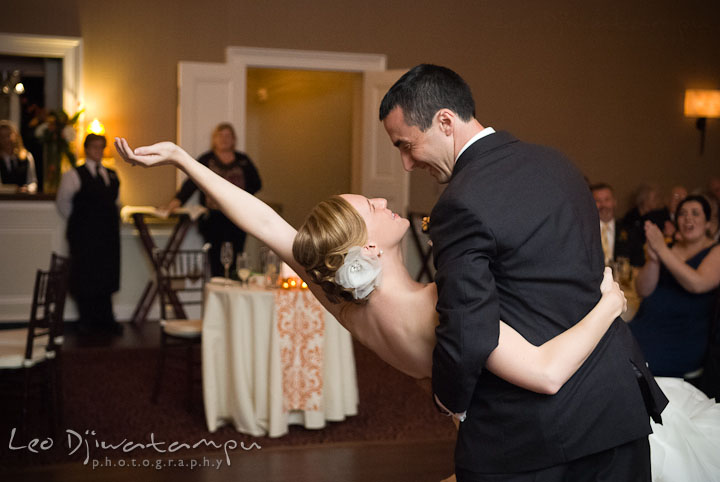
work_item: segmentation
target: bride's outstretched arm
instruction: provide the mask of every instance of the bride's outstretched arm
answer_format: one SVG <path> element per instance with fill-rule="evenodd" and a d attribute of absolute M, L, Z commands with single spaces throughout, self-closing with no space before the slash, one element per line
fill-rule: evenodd
<path fill-rule="evenodd" d="M 304 270 L 295 260 L 292 254 L 292 244 L 297 231 L 270 207 L 257 198 L 229 182 L 192 158 L 188 153 L 174 143 L 162 142 L 132 150 L 124 138 L 115 138 L 115 146 L 119 154 L 130 164 L 151 167 L 162 165 L 172 165 L 184 171 L 204 192 L 218 203 L 223 213 L 235 224 L 258 239 L 272 250 L 307 282 L 317 299 L 340 321 L 342 305 L 331 303 L 318 286 L 310 282 Z"/>
<path fill-rule="evenodd" d="M 217 202 L 223 212 L 233 223 L 262 241 L 288 264 L 296 264 L 292 258 L 291 248 L 296 231 L 271 208 L 258 199 L 224 179 L 194 159 L 183 149 L 171 142 L 162 142 L 132 150 L 125 139 L 117 138 L 115 142 L 116 149 L 128 163 L 150 167 L 171 164 L 184 171 L 203 191 Z M 298 266 L 292 266 L 294 270 Z"/>
<path fill-rule="evenodd" d="M 625 310 L 626 302 L 624 295 L 612 278 L 611 270 L 607 267 L 601 287 L 602 296 L 597 305 L 581 320 L 574 326 L 538 347 L 533 345 L 507 324 L 501 322 L 498 345 L 488 358 L 486 368 L 496 375 L 513 384 L 538 393 L 555 394 L 580 367 L 591 353 L 614 320 Z"/>

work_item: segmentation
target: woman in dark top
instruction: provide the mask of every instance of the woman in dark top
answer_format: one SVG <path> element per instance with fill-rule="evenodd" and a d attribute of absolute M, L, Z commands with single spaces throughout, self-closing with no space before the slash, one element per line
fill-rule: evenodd
<path fill-rule="evenodd" d="M 630 327 L 643 350 L 652 372 L 657 376 L 692 378 L 701 368 L 707 347 L 711 319 L 720 281 L 720 248 L 708 234 L 710 214 L 710 205 L 704 197 L 692 194 L 677 206 L 676 221 L 679 238 L 674 244 L 666 245 L 662 232 L 652 222 L 646 222 L 645 227 L 647 242 L 647 261 L 638 274 L 636 286 L 639 295 L 645 297 Z"/>
<path fill-rule="evenodd" d="M 201 155 L 197 160 L 225 179 L 251 194 L 255 194 L 261 187 L 261 181 L 257 170 L 249 157 L 243 153 L 235 150 L 236 136 L 233 126 L 228 123 L 220 123 L 214 130 L 212 136 L 212 150 Z M 201 190 L 200 195 L 200 203 L 209 209 L 208 214 L 199 221 L 199 229 L 205 241 L 211 244 L 209 254 L 212 276 L 222 276 L 224 272 L 220 259 L 220 252 L 223 242 L 232 242 L 235 253 L 241 253 L 244 249 L 246 234 L 230 221 L 221 211 L 213 199 L 208 197 Z M 177 208 L 186 202 L 198 188 L 194 182 L 188 178 L 167 207 L 170 210 Z"/>

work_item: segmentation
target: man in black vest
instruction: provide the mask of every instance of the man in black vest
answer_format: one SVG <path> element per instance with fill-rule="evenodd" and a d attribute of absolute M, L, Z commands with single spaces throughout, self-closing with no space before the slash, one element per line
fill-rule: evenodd
<path fill-rule="evenodd" d="M 510 134 L 483 127 L 475 118 L 475 106 L 469 87 L 454 71 L 433 65 L 419 65 L 404 75 L 387 93 L 379 109 L 381 119 L 407 170 L 421 168 L 448 185 L 431 213 L 429 224 L 437 273 L 439 325 L 436 330 L 437 342 L 433 355 L 432 383 L 437 405 L 461 420 L 455 454 L 456 474 L 459 481 L 583 480 L 650 481 L 649 412 L 657 418 L 667 401 L 655 383 L 625 323 L 618 318 L 580 369 L 553 397 L 518 388 L 482 369 L 489 355 L 497 347 L 500 318 L 534 344 L 540 345 L 567 329 L 589 311 L 599 299 L 603 264 L 597 209 L 584 178 L 564 156 L 551 149 L 521 142 Z"/>
<path fill-rule="evenodd" d="M 122 327 L 114 318 L 111 295 L 119 289 L 120 260 L 119 217 L 117 202 L 119 190 L 118 176 L 114 171 L 106 168 L 101 163 L 106 141 L 104 136 L 89 134 L 84 141 L 86 163 L 64 174 L 58 192 L 56 202 L 59 212 L 68 219 L 66 234 L 70 250 L 70 280 L 69 287 L 78 307 L 81 333 L 97 330 L 118 334 L 122 334 Z"/>

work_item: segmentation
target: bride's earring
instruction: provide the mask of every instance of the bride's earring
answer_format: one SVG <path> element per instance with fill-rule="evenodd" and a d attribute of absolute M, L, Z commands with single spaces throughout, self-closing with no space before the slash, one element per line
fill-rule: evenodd
<path fill-rule="evenodd" d="M 370 250 L 376 249 L 377 247 L 377 245 L 373 244 L 371 245 L 367 245 L 367 249 Z M 378 249 L 377 256 L 379 257 L 383 254 L 383 250 L 382 249 Z"/>

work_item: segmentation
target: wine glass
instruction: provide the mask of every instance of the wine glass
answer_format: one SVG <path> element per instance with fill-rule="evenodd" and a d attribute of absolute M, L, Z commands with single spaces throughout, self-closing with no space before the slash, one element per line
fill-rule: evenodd
<path fill-rule="evenodd" d="M 632 279 L 632 270 L 628 257 L 618 257 L 616 261 L 617 265 L 618 275 L 619 281 L 618 281 L 621 286 L 628 286 Z"/>
<path fill-rule="evenodd" d="M 265 281 L 267 287 L 271 288 L 275 288 L 279 279 L 280 269 L 280 265 L 281 265 L 279 257 L 272 251 L 268 248 L 264 248 L 262 254 L 262 259 L 264 267 Z"/>
<path fill-rule="evenodd" d="M 246 252 L 242 252 L 236 256 L 236 266 L 237 274 L 239 278 L 243 284 L 248 285 L 248 280 L 250 276 L 251 272 L 249 258 L 248 254 Z"/>
<path fill-rule="evenodd" d="M 224 242 L 221 247 L 220 258 L 221 258 L 221 262 L 224 267 L 225 273 L 225 285 L 229 285 L 229 270 L 232 263 L 234 251 L 233 248 L 233 244 L 230 242 Z"/>
<path fill-rule="evenodd" d="M 609 263 L 612 269 L 613 275 L 614 280 L 623 288 L 629 286 L 632 279 L 632 269 L 628 258 L 624 257 L 619 257 Z"/>

